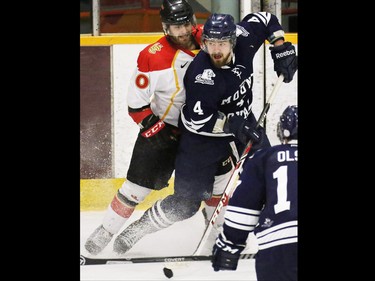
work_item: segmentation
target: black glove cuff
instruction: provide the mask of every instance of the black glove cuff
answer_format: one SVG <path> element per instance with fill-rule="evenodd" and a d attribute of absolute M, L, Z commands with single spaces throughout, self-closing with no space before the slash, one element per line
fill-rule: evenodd
<path fill-rule="evenodd" d="M 215 242 L 213 249 L 212 260 L 212 264 L 214 271 L 225 270 L 236 270 L 240 254 L 245 247 L 245 245 L 236 245 L 227 240 L 226 239 L 223 233 L 220 233 Z"/>
<path fill-rule="evenodd" d="M 277 46 L 273 46 L 269 48 L 272 52 L 278 52 L 283 51 L 290 47 L 292 45 L 291 42 L 285 42 L 282 44 Z"/>
<path fill-rule="evenodd" d="M 141 133 L 142 132 L 146 130 L 151 127 L 159 121 L 160 119 L 159 117 L 153 114 L 151 114 L 146 117 L 138 124 L 141 129 Z"/>

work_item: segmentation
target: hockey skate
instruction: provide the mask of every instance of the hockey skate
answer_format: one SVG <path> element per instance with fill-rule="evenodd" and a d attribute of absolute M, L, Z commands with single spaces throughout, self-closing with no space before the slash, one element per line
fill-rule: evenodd
<path fill-rule="evenodd" d="M 95 255 L 102 251 L 108 244 L 111 240 L 113 236 L 113 234 L 112 234 L 105 229 L 104 229 L 103 225 L 101 225 L 90 235 L 85 244 L 85 249 L 91 254 Z"/>
<path fill-rule="evenodd" d="M 148 216 L 147 211 L 140 219 L 136 221 L 131 224 L 120 233 L 116 238 L 114 242 L 113 249 L 117 254 L 123 254 L 130 250 L 133 246 L 135 244 L 142 238 L 146 235 L 157 231 L 158 229 L 153 226 Z"/>

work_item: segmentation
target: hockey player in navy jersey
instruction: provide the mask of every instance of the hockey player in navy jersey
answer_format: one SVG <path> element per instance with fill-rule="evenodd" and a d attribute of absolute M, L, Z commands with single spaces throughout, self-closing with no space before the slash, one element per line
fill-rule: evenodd
<path fill-rule="evenodd" d="M 236 270 L 240 253 L 245 247 L 248 234 L 253 231 L 258 241 L 258 251 L 255 257 L 256 276 L 258 281 L 297 281 L 297 263 L 298 217 L 297 213 L 298 205 L 297 193 L 298 183 L 297 179 L 298 157 L 298 106 L 288 106 L 283 112 L 277 125 L 277 135 L 280 140 L 281 144 L 256 152 L 245 164 L 239 179 L 239 183 L 231 197 L 225 213 L 225 220 L 222 233 L 219 234 L 213 249 L 212 265 L 215 271 L 224 270 Z"/>
<path fill-rule="evenodd" d="M 231 175 L 231 171 L 248 141 L 253 140 L 253 146 L 250 154 L 259 149 L 269 147 L 270 143 L 262 127 L 256 128 L 256 120 L 252 112 L 253 58 L 266 39 L 273 45 L 270 49 L 274 64 L 274 69 L 278 74 L 284 74 L 284 82 L 288 83 L 292 80 L 297 68 L 297 58 L 294 46 L 289 42 L 285 42 L 283 29 L 275 15 L 265 12 L 248 14 L 241 22 L 236 25 L 232 16 L 228 14 L 212 14 L 204 24 L 201 50 L 190 64 L 184 78 L 184 83 L 186 90 L 186 103 L 182 108 L 179 126 L 182 132 L 175 164 L 175 172 L 174 193 L 157 202 L 147 210 L 141 218 L 128 226 L 114 241 L 114 251 L 120 254 L 127 252 L 135 243 L 145 235 L 165 228 L 176 222 L 190 218 L 199 211 L 202 201 L 211 200 L 217 205 Z"/>

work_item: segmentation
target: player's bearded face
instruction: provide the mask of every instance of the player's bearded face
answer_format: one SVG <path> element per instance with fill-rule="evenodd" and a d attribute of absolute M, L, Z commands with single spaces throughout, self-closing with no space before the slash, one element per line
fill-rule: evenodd
<path fill-rule="evenodd" d="M 185 48 L 188 48 L 192 43 L 192 35 L 191 37 L 192 29 L 192 24 L 190 23 L 184 23 L 186 24 L 178 25 L 170 25 L 168 29 L 168 34 L 173 41 L 175 43 Z"/>
<path fill-rule="evenodd" d="M 215 66 L 219 68 L 227 64 L 231 61 L 232 55 L 232 45 L 229 40 L 206 40 L 205 43 L 207 50 L 207 51 L 210 56 L 212 62 Z"/>

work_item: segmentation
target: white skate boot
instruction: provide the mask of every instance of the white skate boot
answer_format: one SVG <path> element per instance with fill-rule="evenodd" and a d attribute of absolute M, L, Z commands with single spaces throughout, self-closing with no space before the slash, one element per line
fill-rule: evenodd
<path fill-rule="evenodd" d="M 111 240 L 113 236 L 113 235 L 104 228 L 101 224 L 90 236 L 87 240 L 85 244 L 85 247 L 87 251 L 91 254 L 95 255 L 102 251 L 108 244 Z"/>
<path fill-rule="evenodd" d="M 116 238 L 114 242 L 113 249 L 117 254 L 123 254 L 132 248 L 134 244 L 135 244 L 142 238 L 146 235 L 154 232 L 158 230 L 157 228 L 153 226 L 149 220 L 147 212 L 139 219 L 131 224 L 120 233 Z"/>

